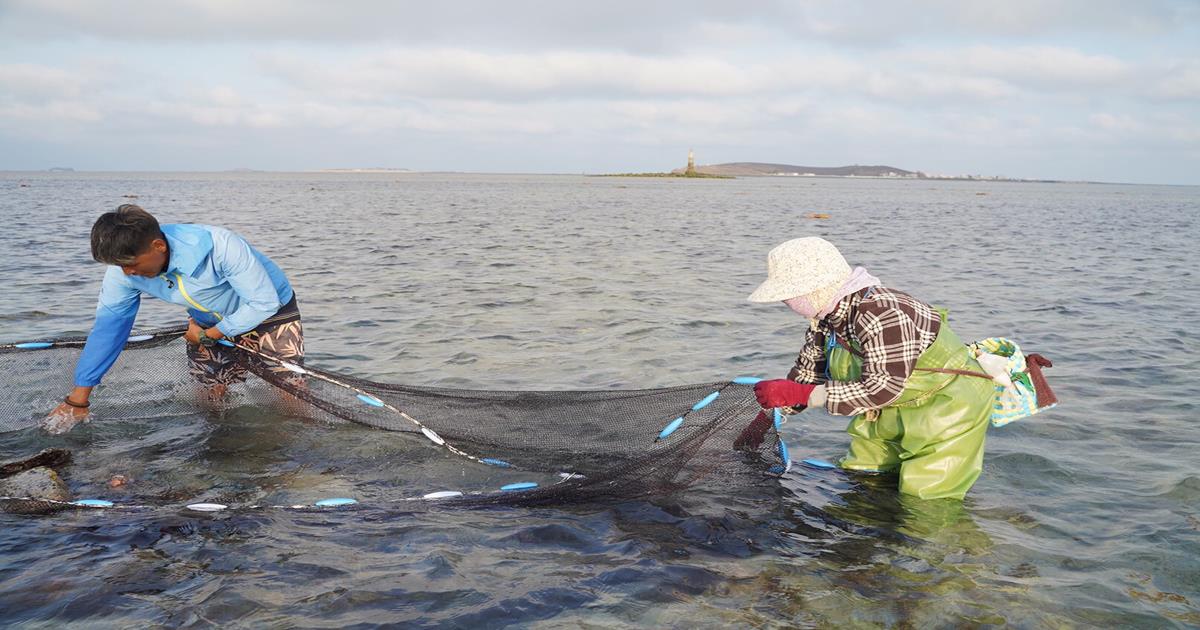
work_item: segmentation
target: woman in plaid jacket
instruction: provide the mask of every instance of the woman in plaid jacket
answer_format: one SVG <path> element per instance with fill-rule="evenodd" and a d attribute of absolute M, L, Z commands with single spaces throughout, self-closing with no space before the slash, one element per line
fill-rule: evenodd
<path fill-rule="evenodd" d="M 845 470 L 899 473 L 899 491 L 926 499 L 963 497 L 981 473 L 986 432 L 996 397 L 996 386 L 971 351 L 948 326 L 945 311 L 936 309 L 904 293 L 884 287 L 862 267 L 851 269 L 837 248 L 823 239 L 811 237 L 791 240 L 773 249 L 768 256 L 768 279 L 748 298 L 754 302 L 781 302 L 810 321 L 804 346 L 787 379 L 762 381 L 755 386 L 756 397 L 764 408 L 784 408 L 789 411 L 820 405 L 833 415 L 853 416 L 848 429 L 851 436 L 849 451 L 838 463 Z"/>

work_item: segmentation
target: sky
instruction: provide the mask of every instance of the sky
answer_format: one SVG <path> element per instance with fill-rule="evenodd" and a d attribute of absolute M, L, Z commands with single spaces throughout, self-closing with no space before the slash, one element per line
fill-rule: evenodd
<path fill-rule="evenodd" d="M 240 168 L 280 171 L 375 167 L 478 172 L 581 173 L 660 171 L 682 166 L 691 148 L 700 164 L 749 161 L 815 166 L 877 164 L 941 174 L 1200 185 L 1200 0 L 1051 0 L 872 2 L 852 0 L 571 2 L 522 0 L 437 2 L 289 0 L 0 0 L 0 170 L 41 170 L 57 166 L 84 170 L 217 171 Z"/>

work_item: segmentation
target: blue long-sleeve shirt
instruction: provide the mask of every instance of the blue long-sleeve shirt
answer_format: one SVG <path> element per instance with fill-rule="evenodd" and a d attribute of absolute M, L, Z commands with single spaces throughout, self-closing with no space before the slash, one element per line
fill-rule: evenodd
<path fill-rule="evenodd" d="M 96 386 L 115 362 L 127 341 L 138 311 L 142 294 L 147 294 L 188 308 L 189 315 L 205 328 L 216 326 L 225 336 L 235 336 L 253 329 L 291 300 L 295 293 L 281 269 L 238 235 L 224 228 L 189 224 L 163 224 L 161 228 L 169 247 L 167 269 L 157 277 L 126 276 L 119 266 L 108 266 L 99 296 L 95 322 L 76 367 L 75 382 L 78 386 Z"/>

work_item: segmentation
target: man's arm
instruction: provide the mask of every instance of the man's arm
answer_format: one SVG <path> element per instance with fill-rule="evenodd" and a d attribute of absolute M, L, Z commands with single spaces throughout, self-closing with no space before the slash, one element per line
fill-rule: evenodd
<path fill-rule="evenodd" d="M 96 386 L 118 358 L 127 341 L 140 305 L 140 291 L 129 283 L 120 268 L 110 266 L 107 270 L 102 285 L 97 307 L 94 325 L 76 366 L 75 383 L 77 388 Z"/>
<path fill-rule="evenodd" d="M 217 338 L 221 336 L 230 337 L 252 330 L 269 317 L 277 312 L 282 305 L 273 282 L 266 269 L 259 261 L 253 250 L 245 240 L 231 232 L 227 232 L 224 239 L 214 239 L 214 251 L 215 263 L 242 301 L 241 306 L 235 311 L 226 315 L 215 327 L 218 335 L 209 330 L 208 335 Z"/>
<path fill-rule="evenodd" d="M 53 433 L 63 433 L 87 417 L 91 391 L 101 380 L 118 358 L 127 341 L 140 305 L 140 292 L 129 284 L 119 267 L 108 267 L 103 281 L 96 311 L 95 321 L 76 366 L 75 375 L 75 387 L 49 415 L 45 427 Z"/>

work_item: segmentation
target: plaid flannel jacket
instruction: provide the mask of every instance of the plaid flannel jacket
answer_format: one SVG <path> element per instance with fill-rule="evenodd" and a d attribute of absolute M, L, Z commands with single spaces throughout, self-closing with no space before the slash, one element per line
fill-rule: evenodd
<path fill-rule="evenodd" d="M 898 398 L 919 357 L 936 339 L 940 326 L 940 316 L 930 306 L 902 292 L 880 287 L 872 287 L 844 297 L 815 330 L 811 328 L 806 333 L 805 344 L 788 376 L 790 380 L 814 384 L 827 383 L 826 410 L 835 415 L 853 416 L 886 406 Z M 863 354 L 861 379 L 850 382 L 828 380 L 825 351 L 827 337 L 834 330 L 846 340 L 861 343 Z"/>

